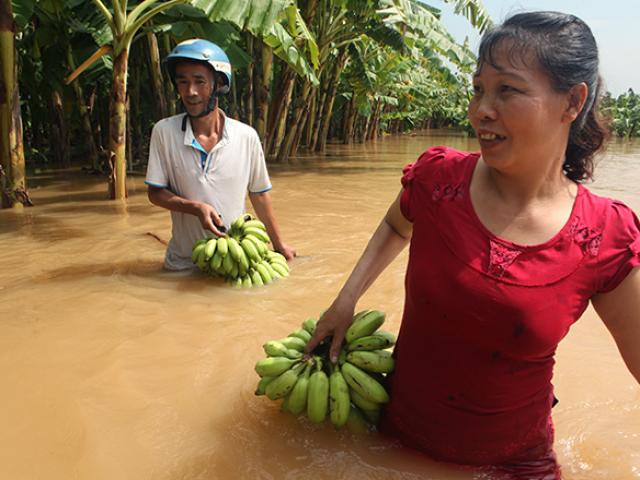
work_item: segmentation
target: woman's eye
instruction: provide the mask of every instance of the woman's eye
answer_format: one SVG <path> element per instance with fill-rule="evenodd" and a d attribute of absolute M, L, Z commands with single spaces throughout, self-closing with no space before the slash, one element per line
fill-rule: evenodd
<path fill-rule="evenodd" d="M 477 94 L 481 92 L 481 87 L 477 85 L 473 85 L 473 90 L 474 94 Z"/>
<path fill-rule="evenodd" d="M 500 88 L 501 92 L 517 92 L 518 90 L 513 87 L 509 85 L 502 85 Z"/>

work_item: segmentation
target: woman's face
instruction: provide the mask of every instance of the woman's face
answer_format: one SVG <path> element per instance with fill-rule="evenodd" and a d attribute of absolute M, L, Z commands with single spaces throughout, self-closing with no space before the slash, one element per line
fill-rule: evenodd
<path fill-rule="evenodd" d="M 559 92 L 554 89 L 547 74 L 532 55 L 517 56 L 510 61 L 508 56 L 510 44 L 497 47 L 493 66 L 486 62 L 480 66 L 473 78 L 474 95 L 470 103 L 468 115 L 479 141 L 483 158 L 489 166 L 506 171 L 524 171 L 540 167 L 564 154 L 570 126 L 566 113 L 569 105 L 569 93 Z"/>

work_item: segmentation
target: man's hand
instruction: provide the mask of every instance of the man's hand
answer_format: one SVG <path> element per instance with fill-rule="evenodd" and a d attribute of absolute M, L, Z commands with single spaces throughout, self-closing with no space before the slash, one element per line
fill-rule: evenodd
<path fill-rule="evenodd" d="M 282 244 L 278 245 L 274 245 L 275 252 L 276 251 L 280 253 L 289 261 L 296 257 L 298 255 L 297 254 L 296 250 L 289 246 L 285 244 Z"/>
<path fill-rule="evenodd" d="M 205 203 L 200 203 L 198 206 L 198 213 L 197 215 L 203 228 L 211 231 L 217 236 L 224 236 L 226 230 L 218 213 L 212 206 Z"/>

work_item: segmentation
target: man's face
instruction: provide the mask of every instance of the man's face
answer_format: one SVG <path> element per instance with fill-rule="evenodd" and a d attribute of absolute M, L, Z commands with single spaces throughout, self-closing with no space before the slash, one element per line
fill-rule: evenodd
<path fill-rule="evenodd" d="M 175 79 L 178 93 L 183 102 L 187 111 L 190 116 L 196 116 L 205 111 L 207 107 L 209 100 L 214 91 L 215 86 L 214 81 L 214 75 L 212 69 L 200 63 L 194 62 L 179 62 L 176 67 Z"/>

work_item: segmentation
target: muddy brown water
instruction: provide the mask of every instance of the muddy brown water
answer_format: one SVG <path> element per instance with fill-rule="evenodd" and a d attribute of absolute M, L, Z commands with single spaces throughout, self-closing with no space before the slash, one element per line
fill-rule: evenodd
<path fill-rule="evenodd" d="M 460 137 L 418 134 L 354 146 L 331 145 L 323 158 L 306 157 L 289 166 L 271 166 L 274 204 L 285 237 L 299 252 L 290 278 L 264 288 L 237 290 L 203 276 L 168 273 L 161 269 L 164 247 L 151 233 L 168 240 L 170 229 L 169 213 L 148 203 L 142 176 L 129 178 L 130 198 L 126 204 L 105 200 L 104 180 L 73 174 L 41 174 L 30 182 L 35 208 L 0 212 L 0 427 L 0 479 L 172 480 L 177 479 L 458 479 L 487 478 L 480 474 L 435 462 L 374 433 L 359 435 L 304 423 L 280 412 L 274 402 L 253 395 L 256 379 L 252 366 L 261 355 L 264 341 L 285 336 L 306 317 L 317 315 L 335 296 L 400 186 L 400 168 L 430 145 L 445 144 L 464 149 L 477 149 L 475 141 Z M 554 381 L 560 404 L 554 409 L 556 448 L 566 479 L 640 479 L 640 389 L 626 369 L 611 337 L 590 308 L 559 347 Z M 640 213 L 640 141 L 617 142 L 602 160 L 592 190 L 619 198 Z M 388 314 L 387 329 L 398 332 L 403 302 L 403 275 L 407 257 L 405 252 L 387 269 L 361 301 L 359 306 L 383 309 Z"/>

